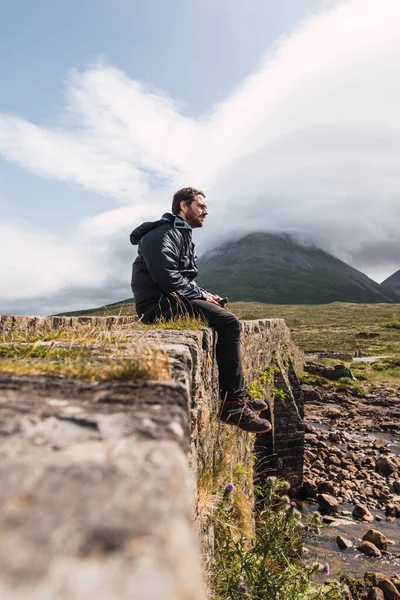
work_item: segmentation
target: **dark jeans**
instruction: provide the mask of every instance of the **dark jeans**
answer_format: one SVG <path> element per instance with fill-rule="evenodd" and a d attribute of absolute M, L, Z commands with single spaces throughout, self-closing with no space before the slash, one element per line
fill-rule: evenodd
<path fill-rule="evenodd" d="M 240 327 L 238 318 L 226 309 L 201 299 L 189 300 L 181 296 L 175 296 L 161 297 L 158 304 L 151 307 L 142 307 L 137 304 L 137 313 L 144 323 L 151 323 L 160 318 L 168 320 L 180 315 L 201 316 L 216 330 L 218 336 L 216 350 L 216 356 L 219 372 L 219 385 L 221 398 L 229 400 L 246 396 L 240 350 Z"/>

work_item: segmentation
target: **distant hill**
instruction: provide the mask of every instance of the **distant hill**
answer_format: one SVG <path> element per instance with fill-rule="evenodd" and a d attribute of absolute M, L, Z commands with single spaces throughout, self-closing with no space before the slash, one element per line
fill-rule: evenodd
<path fill-rule="evenodd" d="M 388 290 L 396 295 L 398 302 L 400 299 L 400 270 L 399 270 L 389 277 L 384 281 L 381 284 L 382 289 L 387 291 Z"/>
<path fill-rule="evenodd" d="M 124 300 L 99 307 L 68 312 L 59 313 L 53 316 L 108 316 L 131 315 L 135 315 L 136 313 L 134 299 L 130 298 Z"/>
<path fill-rule="evenodd" d="M 375 303 L 396 302 L 395 295 L 391 290 L 385 289 L 364 274 L 342 261 L 318 248 L 301 245 L 285 234 L 279 235 L 268 233 L 252 233 L 236 241 L 226 243 L 202 256 L 198 262 L 199 272 L 198 282 L 204 288 L 222 296 L 228 296 L 230 301 L 255 301 L 274 304 L 315 304 L 336 302 Z"/>

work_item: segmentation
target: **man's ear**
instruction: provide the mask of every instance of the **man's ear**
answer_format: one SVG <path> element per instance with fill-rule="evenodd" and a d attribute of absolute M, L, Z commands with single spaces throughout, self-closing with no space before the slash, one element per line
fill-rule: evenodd
<path fill-rule="evenodd" d="M 185 213 L 187 209 L 187 205 L 186 201 L 181 201 L 180 204 L 180 212 L 181 212 Z"/>

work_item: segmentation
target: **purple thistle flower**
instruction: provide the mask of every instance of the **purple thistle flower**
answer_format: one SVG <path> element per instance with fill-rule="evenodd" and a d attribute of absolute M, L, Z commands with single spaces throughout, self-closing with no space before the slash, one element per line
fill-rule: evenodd
<path fill-rule="evenodd" d="M 325 563 L 323 569 L 325 574 L 328 575 L 329 575 L 330 571 L 330 567 L 328 563 Z"/>
<path fill-rule="evenodd" d="M 319 518 L 319 519 L 321 523 L 323 522 L 323 518 L 321 514 Z"/>
<path fill-rule="evenodd" d="M 290 503 L 290 507 L 295 508 L 297 508 L 297 503 L 293 501 L 291 502 Z"/>
<path fill-rule="evenodd" d="M 239 587 L 239 591 L 243 593 L 245 593 L 249 590 L 248 589 L 247 585 L 243 584 L 242 583 Z"/>
<path fill-rule="evenodd" d="M 234 489 L 234 485 L 232 483 L 228 483 L 225 487 L 225 493 L 230 494 Z"/>

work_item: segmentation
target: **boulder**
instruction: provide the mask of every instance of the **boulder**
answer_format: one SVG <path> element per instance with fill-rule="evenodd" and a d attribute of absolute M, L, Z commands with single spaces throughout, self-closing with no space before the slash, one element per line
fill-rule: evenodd
<path fill-rule="evenodd" d="M 318 490 L 320 494 L 326 494 L 333 495 L 335 490 L 335 489 L 332 483 L 328 481 L 323 481 L 318 484 Z"/>
<path fill-rule="evenodd" d="M 341 550 L 345 550 L 353 546 L 353 543 L 349 540 L 339 535 L 339 536 L 336 537 L 336 541 L 338 545 L 338 546 Z"/>
<path fill-rule="evenodd" d="M 333 513 L 337 512 L 339 504 L 338 500 L 335 499 L 332 495 L 328 494 L 319 494 L 317 497 L 317 502 L 322 512 L 329 513 Z"/>
<path fill-rule="evenodd" d="M 302 486 L 302 487 L 299 492 L 300 496 L 304 498 L 314 498 L 316 495 L 318 491 L 315 481 L 311 480 L 304 480 Z"/>
<path fill-rule="evenodd" d="M 312 386 L 303 384 L 302 386 L 302 390 L 305 403 L 306 402 L 318 402 L 322 401 L 322 398 L 320 392 L 313 387 Z"/>
<path fill-rule="evenodd" d="M 385 516 L 390 518 L 390 517 L 394 518 L 395 517 L 400 517 L 400 504 L 397 504 L 391 503 L 386 505 L 385 510 Z"/>
<path fill-rule="evenodd" d="M 306 433 L 318 434 L 318 431 L 315 426 L 314 426 L 309 423 L 305 422 L 304 425 L 305 434 Z M 302 389 L 304 395 L 304 388 L 308 388 L 311 386 L 302 386 Z M 312 387 L 311 389 L 313 389 Z"/>
<path fill-rule="evenodd" d="M 369 522 L 373 521 L 373 516 L 369 510 L 365 505 L 360 504 L 356 504 L 353 510 L 352 514 L 354 518 L 359 519 L 363 521 Z"/>
<path fill-rule="evenodd" d="M 375 438 L 373 441 L 373 447 L 378 450 L 386 448 L 388 445 L 388 441 L 380 438 Z"/>
<path fill-rule="evenodd" d="M 342 465 L 340 458 L 332 454 L 329 454 L 327 458 L 327 463 L 330 465 L 334 465 L 340 467 L 341 467 L 341 463 Z"/>
<path fill-rule="evenodd" d="M 386 547 L 388 541 L 385 535 L 383 534 L 378 530 L 374 529 L 370 529 L 362 538 L 363 541 L 367 541 L 373 543 L 377 548 L 381 549 Z"/>
<path fill-rule="evenodd" d="M 400 493 L 400 480 L 395 480 L 393 483 L 393 488 L 396 493 Z"/>
<path fill-rule="evenodd" d="M 381 556 L 381 552 L 375 545 L 370 542 L 366 541 L 362 541 L 357 548 L 359 551 L 368 556 L 375 557 L 379 557 Z"/>
<path fill-rule="evenodd" d="M 384 475 L 389 475 L 393 474 L 396 470 L 396 466 L 393 461 L 389 458 L 385 456 L 380 456 L 376 461 L 376 470 L 380 473 Z"/>
<path fill-rule="evenodd" d="M 336 443 L 341 441 L 341 436 L 339 432 L 337 431 L 333 431 L 328 433 L 328 439 L 331 443 L 332 442 Z"/>
<path fill-rule="evenodd" d="M 309 361 L 305 364 L 304 370 L 309 373 L 324 377 L 324 378 L 336 381 L 343 377 L 347 377 L 356 380 L 352 373 L 350 369 L 341 364 L 335 365 L 334 368 L 321 364 Z"/>
<path fill-rule="evenodd" d="M 367 572 L 364 577 L 366 580 L 371 582 L 374 587 L 378 587 L 384 594 L 385 600 L 400 600 L 400 594 L 397 589 L 393 582 L 385 575 L 379 572 L 375 573 Z"/>

